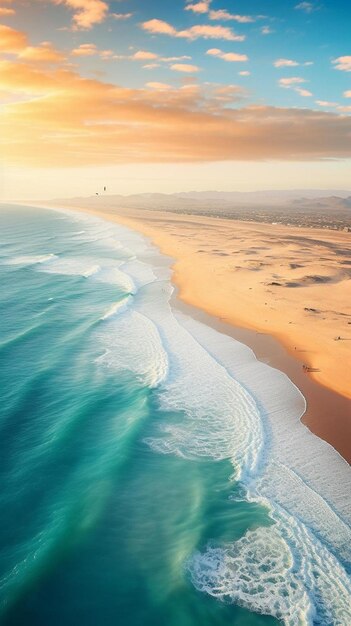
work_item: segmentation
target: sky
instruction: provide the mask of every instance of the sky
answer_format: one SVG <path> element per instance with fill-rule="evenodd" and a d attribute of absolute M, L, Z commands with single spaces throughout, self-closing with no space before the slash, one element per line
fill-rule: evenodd
<path fill-rule="evenodd" d="M 115 0 L 0 0 L 0 200 L 37 199 L 94 194 L 106 185 L 109 193 L 165 192 L 211 189 L 241 191 L 300 188 L 343 189 L 351 188 L 351 67 L 350 8 L 347 0 Z"/>

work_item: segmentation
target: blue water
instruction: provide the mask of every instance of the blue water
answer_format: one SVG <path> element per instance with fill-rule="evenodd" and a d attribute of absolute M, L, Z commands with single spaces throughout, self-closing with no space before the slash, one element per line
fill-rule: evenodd
<path fill-rule="evenodd" d="M 2 396 L 0 419 L 1 516 L 0 527 L 0 624 L 21 626 L 104 625 L 247 626 L 351 625 L 350 538 L 350 469 L 332 449 L 309 433 L 298 421 L 304 409 L 304 399 L 285 376 L 257 362 L 248 348 L 169 308 L 171 292 L 168 263 L 142 237 L 118 225 L 87 216 L 40 209 L 3 206 L 0 212 L 0 285 L 0 377 Z"/>

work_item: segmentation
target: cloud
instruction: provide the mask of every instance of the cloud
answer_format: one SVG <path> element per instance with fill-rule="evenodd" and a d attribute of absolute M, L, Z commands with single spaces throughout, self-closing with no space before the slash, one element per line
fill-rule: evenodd
<path fill-rule="evenodd" d="M 87 44 L 82 44 L 76 48 L 71 51 L 71 55 L 77 57 L 84 57 L 99 56 L 102 60 L 107 60 L 115 57 L 113 50 L 101 50 L 94 44 L 89 43 Z"/>
<path fill-rule="evenodd" d="M 337 70 L 343 71 L 347 71 L 347 72 L 351 71 L 351 56 L 349 55 L 347 56 L 341 56 L 332 61 L 332 62 Z"/>
<path fill-rule="evenodd" d="M 277 59 L 274 63 L 275 68 L 286 67 L 306 66 L 310 66 L 314 64 L 311 60 L 306 62 L 300 63 L 294 60 L 282 58 L 279 58 L 281 59 Z"/>
<path fill-rule="evenodd" d="M 290 77 L 288 78 L 282 78 L 278 81 L 280 86 L 287 89 L 291 89 L 303 97 L 311 97 L 314 95 L 308 90 L 300 87 L 301 84 L 308 82 L 306 79 L 299 77 Z"/>
<path fill-rule="evenodd" d="M 250 72 L 248 71 L 240 71 L 239 74 L 241 76 L 249 76 L 250 74 Z"/>
<path fill-rule="evenodd" d="M 148 87 L 152 89 L 161 90 L 167 90 L 172 89 L 172 86 L 168 84 L 159 82 L 148 82 L 147 84 L 146 82 L 146 87 Z"/>
<path fill-rule="evenodd" d="M 212 20 L 235 21 L 239 23 L 251 23 L 255 21 L 253 17 L 245 15 L 232 14 L 225 10 L 211 10 L 209 13 L 209 18 Z"/>
<path fill-rule="evenodd" d="M 140 51 L 135 52 L 130 58 L 134 60 L 153 60 L 158 58 L 158 55 L 149 51 L 142 50 L 138 50 Z"/>
<path fill-rule="evenodd" d="M 239 23 L 251 23 L 255 21 L 253 17 L 245 15 L 233 14 L 224 9 L 216 10 L 210 10 L 211 0 L 206 0 L 198 2 L 189 4 L 184 9 L 188 11 L 190 10 L 195 13 L 200 14 L 204 14 L 208 13 L 210 20 L 215 21 L 235 21 Z"/>
<path fill-rule="evenodd" d="M 343 95 L 346 98 L 351 98 L 351 90 L 348 90 L 344 92 Z"/>
<path fill-rule="evenodd" d="M 8 26 L 0 24 L 0 51 L 7 53 L 17 53 L 22 50 L 27 46 L 28 42 L 26 34 L 22 31 L 16 30 Z"/>
<path fill-rule="evenodd" d="M 197 85 L 186 85 L 178 89 L 129 89 L 98 80 L 82 78 L 77 72 L 67 68 L 38 66 L 22 61 L 1 61 L 1 91 L 10 94 L 12 100 L 3 105 L 0 121 L 1 149 L 0 158 L 5 158 L 8 164 L 35 167 L 68 167 L 75 166 L 146 162 L 178 162 L 244 160 L 307 160 L 351 157 L 350 141 L 351 121 L 349 115 L 318 110 L 256 106 L 232 108 L 233 98 L 241 98 L 234 86 L 223 85 L 202 89 Z M 37 150 L 40 144 L 45 145 L 45 150 Z M 24 94 L 24 98 L 18 99 L 16 94 Z"/>
<path fill-rule="evenodd" d="M 166 34 L 172 36 L 176 36 L 177 32 L 175 28 L 168 23 L 162 20 L 156 19 L 152 19 L 142 23 L 141 26 L 144 30 L 153 34 Z"/>
<path fill-rule="evenodd" d="M 129 12 L 131 13 L 112 13 L 111 16 L 112 17 L 117 20 L 126 20 L 130 19 L 133 15 L 133 13 Z"/>
<path fill-rule="evenodd" d="M 107 3 L 102 0 L 50 0 L 55 4 L 63 4 L 73 11 L 73 30 L 89 30 L 96 24 L 102 23 L 107 17 L 109 7 Z"/>
<path fill-rule="evenodd" d="M 195 25 L 187 29 L 178 31 L 170 24 L 162 20 L 156 19 L 152 19 L 141 24 L 142 29 L 153 34 L 163 34 L 179 38 L 183 38 L 191 40 L 195 40 L 199 38 L 210 39 L 220 39 L 232 41 L 245 41 L 245 35 L 238 35 L 233 32 L 231 28 L 218 25 L 219 26 L 205 25 Z"/>
<path fill-rule="evenodd" d="M 171 70 L 179 72 L 188 73 L 196 73 L 200 71 L 200 69 L 198 66 L 189 64 L 183 64 L 175 63 L 177 64 L 172 64 L 170 67 Z"/>
<path fill-rule="evenodd" d="M 192 4 L 188 4 L 185 8 L 185 10 L 190 10 L 195 13 L 200 14 L 204 14 L 208 12 L 209 8 L 210 0 L 205 0 Z"/>
<path fill-rule="evenodd" d="M 150 63 L 142 66 L 144 70 L 145 69 L 150 70 L 160 67 L 160 64 L 158 63 Z"/>
<path fill-rule="evenodd" d="M 280 58 L 282 59 L 278 59 L 274 62 L 274 66 L 278 68 L 283 67 L 294 67 L 299 65 L 299 63 L 293 60 Z"/>
<path fill-rule="evenodd" d="M 217 57 L 228 62 L 244 62 L 248 61 L 248 58 L 246 54 L 230 53 L 225 53 L 219 49 L 215 48 L 214 48 L 207 50 L 206 54 L 208 55 Z"/>
<path fill-rule="evenodd" d="M 312 13 L 312 12 L 317 10 L 318 8 L 311 2 L 304 1 L 302 2 L 301 2 L 295 6 L 295 9 L 304 11 L 306 13 Z"/>
<path fill-rule="evenodd" d="M 15 14 L 15 10 L 13 9 L 8 8 L 4 7 L 0 7 L 0 16 L 3 16 L 7 17 Z"/>
<path fill-rule="evenodd" d="M 51 42 L 43 42 L 38 46 L 29 46 L 23 49 L 19 54 L 19 58 L 29 61 L 37 62 L 42 63 L 58 63 L 65 60 L 66 56 L 62 53 L 54 48 Z"/>
<path fill-rule="evenodd" d="M 305 97 L 312 97 L 313 95 L 309 90 L 298 87 L 294 87 L 296 88 L 294 89 L 300 96 Z"/>
<path fill-rule="evenodd" d="M 295 85 L 301 84 L 307 82 L 306 79 L 299 77 L 290 77 L 288 78 L 283 78 L 279 79 L 279 85 L 284 88 L 289 88 Z"/>
<path fill-rule="evenodd" d="M 268 26 L 264 26 L 260 28 L 262 36 L 263 35 L 269 35 L 273 33 L 275 31 Z"/>
<path fill-rule="evenodd" d="M 162 61 L 167 62 L 173 62 L 185 60 L 191 60 L 192 58 L 191 56 L 187 55 L 181 55 L 181 56 L 163 57 L 161 59 Z"/>
<path fill-rule="evenodd" d="M 321 100 L 316 100 L 315 103 L 320 106 L 323 107 L 336 107 L 338 103 L 332 102 Z"/>

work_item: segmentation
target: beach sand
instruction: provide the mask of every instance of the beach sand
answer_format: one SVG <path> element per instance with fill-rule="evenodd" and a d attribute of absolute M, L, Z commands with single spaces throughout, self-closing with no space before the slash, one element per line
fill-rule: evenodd
<path fill-rule="evenodd" d="M 183 306 L 190 305 L 216 318 L 197 313 L 203 320 L 252 347 L 257 357 L 286 372 L 306 397 L 308 408 L 303 420 L 312 431 L 335 447 L 351 463 L 351 234 L 344 232 L 327 230 L 298 228 L 285 226 L 143 210 L 118 210 L 118 214 L 102 211 L 86 211 L 129 226 L 150 237 L 163 253 L 173 258 L 173 279 Z"/>

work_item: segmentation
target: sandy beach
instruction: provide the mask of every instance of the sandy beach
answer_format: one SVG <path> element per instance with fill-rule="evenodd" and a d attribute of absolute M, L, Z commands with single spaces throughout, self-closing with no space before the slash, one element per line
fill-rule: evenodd
<path fill-rule="evenodd" d="M 350 234 L 338 231 L 307 229 L 204 217 L 128 209 L 117 214 L 103 211 L 86 211 L 125 224 L 151 238 L 164 254 L 174 257 L 173 279 L 182 302 L 210 314 L 205 321 L 242 341 L 254 349 L 257 357 L 286 372 L 306 396 L 308 408 L 303 420 L 316 434 L 330 443 L 351 463 L 351 396 L 350 373 L 348 365 L 351 361 L 351 261 L 349 257 Z"/>

